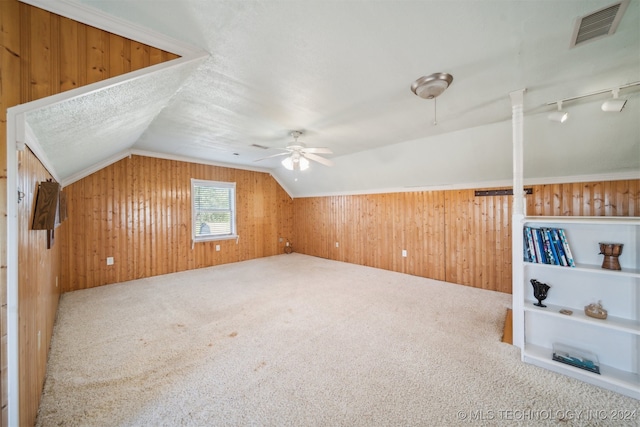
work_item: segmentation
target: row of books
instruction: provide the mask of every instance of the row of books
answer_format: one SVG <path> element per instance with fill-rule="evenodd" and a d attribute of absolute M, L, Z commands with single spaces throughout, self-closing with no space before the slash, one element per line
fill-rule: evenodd
<path fill-rule="evenodd" d="M 542 228 L 524 227 L 524 260 L 527 262 L 548 264 L 562 266 L 575 267 L 575 263 L 571 251 L 566 235 L 563 229 L 557 228 Z"/>

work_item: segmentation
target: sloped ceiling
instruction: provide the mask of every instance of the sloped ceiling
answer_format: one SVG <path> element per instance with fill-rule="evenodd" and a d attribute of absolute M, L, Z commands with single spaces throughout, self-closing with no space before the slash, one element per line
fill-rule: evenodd
<path fill-rule="evenodd" d="M 600 105 L 610 94 L 597 95 L 564 103 L 571 117 L 564 125 L 548 121 L 546 115 L 556 107 L 547 103 L 640 81 L 640 1 L 631 0 L 615 35 L 569 49 L 575 19 L 613 3 L 609 0 L 592 0 L 555 2 L 498 0 L 484 1 L 224 1 L 167 0 L 161 1 L 67 0 L 63 3 L 90 8 L 205 50 L 210 56 L 197 66 L 168 68 L 158 75 L 29 115 L 28 122 L 63 179 L 74 175 L 120 150 L 132 149 L 240 167 L 261 168 L 273 174 L 294 197 L 315 195 L 507 183 L 511 176 L 511 107 L 508 93 L 525 87 L 525 177 L 540 179 L 597 174 L 640 173 L 640 85 L 621 90 L 620 96 L 629 99 L 622 113 L 602 113 Z M 331 148 L 332 169 L 313 162 L 309 171 L 289 172 L 280 165 L 281 158 L 256 161 L 291 143 L 290 130 L 303 130 L 306 145 Z M 435 102 L 417 97 L 409 90 L 413 80 L 438 71 L 454 75 L 452 86 L 437 99 L 437 124 L 434 124 Z"/>

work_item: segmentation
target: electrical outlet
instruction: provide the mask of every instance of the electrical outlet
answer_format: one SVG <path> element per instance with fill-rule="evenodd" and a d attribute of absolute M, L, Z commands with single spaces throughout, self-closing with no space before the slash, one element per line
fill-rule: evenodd
<path fill-rule="evenodd" d="M 283 242 L 283 238 L 281 236 L 279 239 L 279 243 L 282 243 Z"/>
<path fill-rule="evenodd" d="M 114 257 L 107 257 L 106 260 L 106 264 L 109 266 L 114 264 Z"/>
<path fill-rule="evenodd" d="M 220 246 L 218 243 L 215 247 L 216 252 L 217 251 L 220 251 Z"/>
<path fill-rule="evenodd" d="M 402 252 L 402 257 L 407 257 L 407 250 L 403 249 Z"/>
<path fill-rule="evenodd" d="M 335 242 L 335 247 L 338 248 L 339 248 L 339 242 Z"/>

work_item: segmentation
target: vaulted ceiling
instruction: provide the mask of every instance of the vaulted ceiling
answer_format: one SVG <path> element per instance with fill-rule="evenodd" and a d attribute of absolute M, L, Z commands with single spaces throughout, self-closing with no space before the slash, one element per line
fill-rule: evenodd
<path fill-rule="evenodd" d="M 512 173 L 510 92 L 525 88 L 525 176 L 534 181 L 599 174 L 640 174 L 640 86 L 631 86 L 619 92 L 628 102 L 621 113 L 604 113 L 599 106 L 612 95 L 608 92 L 563 103 L 571 118 L 562 124 L 547 120 L 547 114 L 557 108 L 549 103 L 640 81 L 640 1 L 631 0 L 615 34 L 570 48 L 575 19 L 612 4 L 614 0 L 548 1 L 479 0 L 381 1 L 222 1 L 26 0 L 53 12 L 56 7 L 92 11 L 190 46 L 193 53 L 204 52 L 202 59 L 180 62 L 67 101 L 44 106 L 27 114 L 27 122 L 63 181 L 80 176 L 95 165 L 132 150 L 271 172 L 294 197 L 317 195 L 508 183 Z M 282 156 L 257 162 L 291 143 L 291 130 L 303 130 L 301 140 L 309 146 L 331 148 L 333 168 L 314 163 L 305 171 L 287 171 L 280 163 Z M 417 97 L 409 89 L 415 79 L 436 72 L 447 72 L 455 77 L 451 85 L 435 102 Z"/>

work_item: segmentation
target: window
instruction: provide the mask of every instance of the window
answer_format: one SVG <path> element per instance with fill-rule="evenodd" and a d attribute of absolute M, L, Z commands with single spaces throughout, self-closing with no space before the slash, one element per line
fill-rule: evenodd
<path fill-rule="evenodd" d="M 198 180 L 192 179 L 192 189 L 191 193 L 192 201 L 192 232 L 194 241 L 220 240 L 236 238 L 235 203 L 235 183 Z"/>

